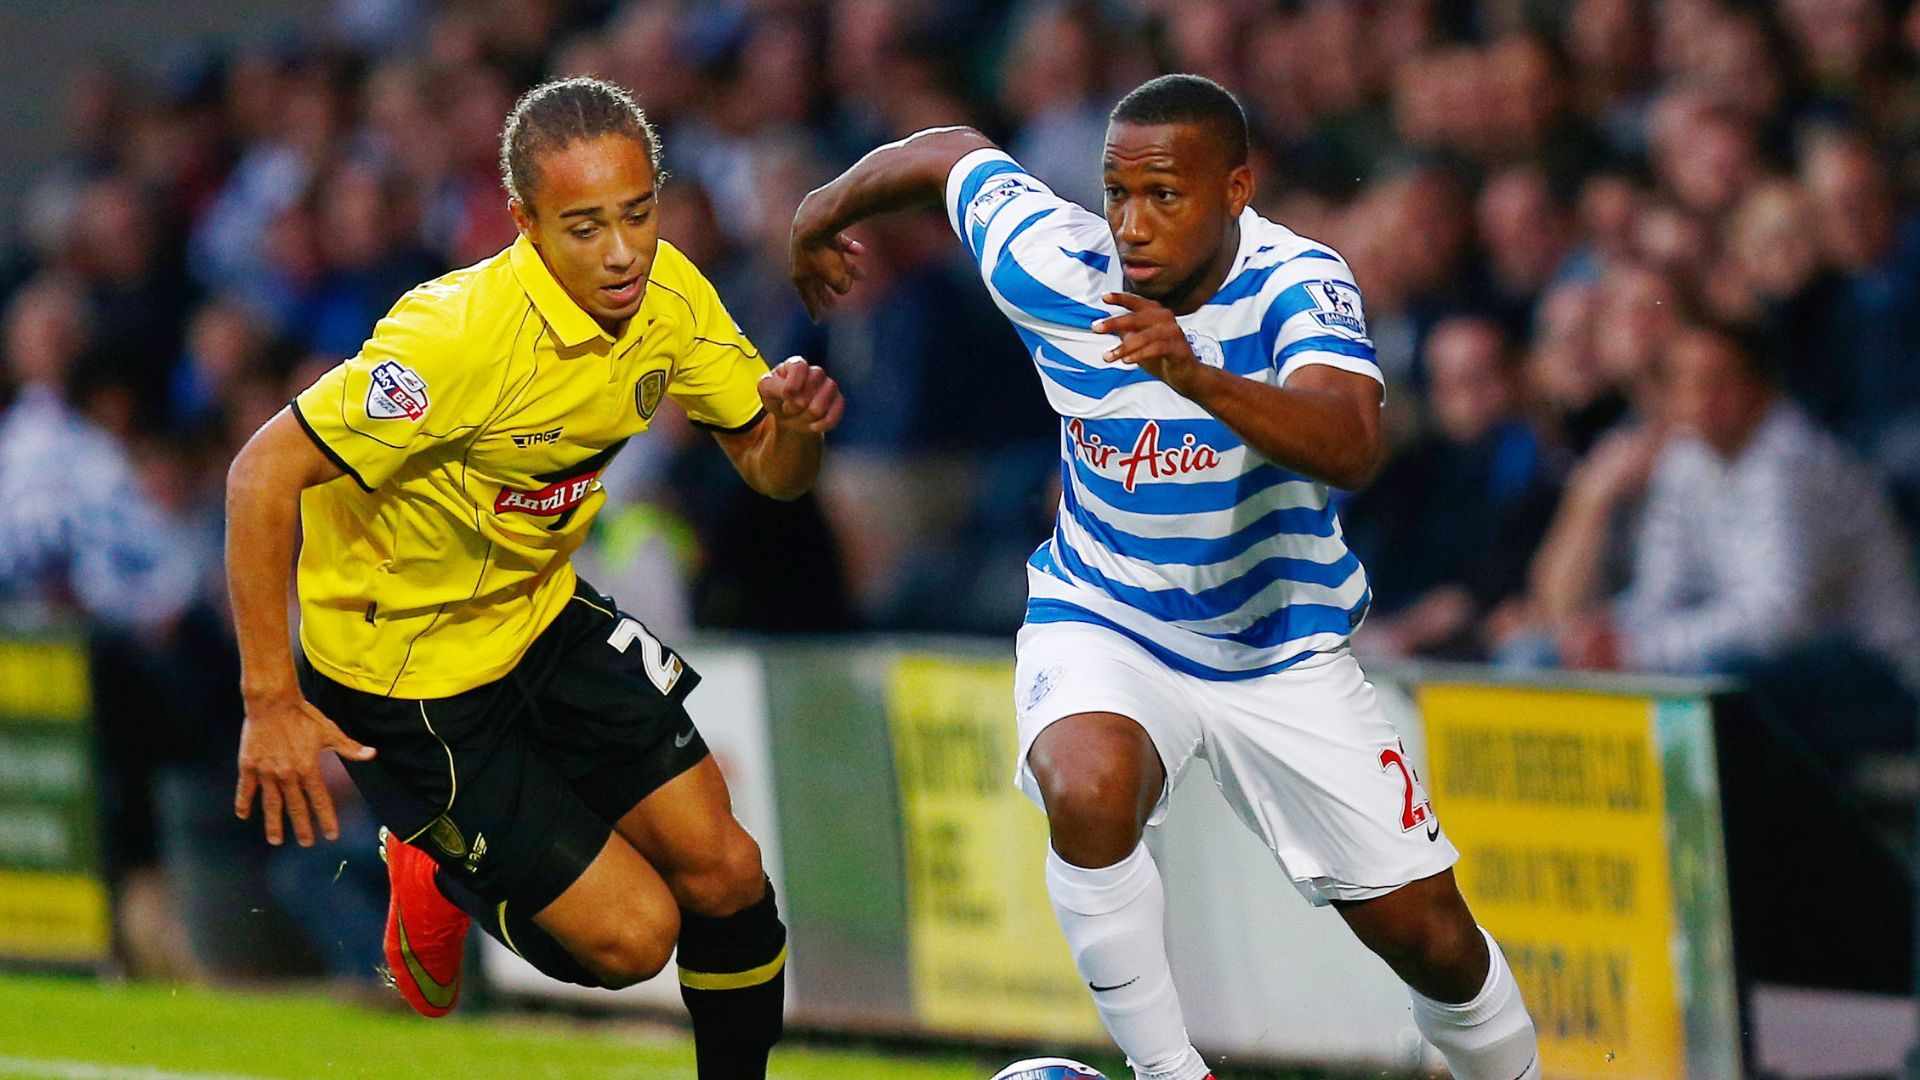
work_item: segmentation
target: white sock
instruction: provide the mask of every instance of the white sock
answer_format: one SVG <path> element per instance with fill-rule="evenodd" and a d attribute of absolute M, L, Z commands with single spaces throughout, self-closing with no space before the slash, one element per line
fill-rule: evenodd
<path fill-rule="evenodd" d="M 1054 910 L 1081 976 L 1090 987 L 1111 987 L 1092 993 L 1105 1025 L 1140 1080 L 1205 1080 L 1209 1070 L 1188 1038 L 1166 953 L 1164 923 L 1165 895 L 1157 867 L 1143 842 L 1126 858 L 1111 866 L 1091 870 L 1069 864 L 1049 847 L 1045 875 Z"/>
<path fill-rule="evenodd" d="M 1535 1028 L 1499 945 L 1481 928 L 1489 948 L 1491 964 L 1486 982 L 1473 999 L 1463 1004 L 1441 1003 L 1412 991 L 1413 1011 L 1418 1030 L 1441 1052 L 1456 1080 L 1538 1080 L 1542 1076 Z"/>

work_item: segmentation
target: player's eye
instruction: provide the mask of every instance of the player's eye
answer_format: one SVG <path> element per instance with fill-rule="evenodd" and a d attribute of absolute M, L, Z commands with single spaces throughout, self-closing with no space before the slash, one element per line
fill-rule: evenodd
<path fill-rule="evenodd" d="M 1105 189 L 1105 197 L 1109 202 L 1119 201 L 1124 198 L 1125 194 L 1124 189 L 1116 185 L 1108 185 Z"/>
<path fill-rule="evenodd" d="M 593 226 L 587 225 L 582 225 L 569 230 L 570 235 L 577 239 L 583 240 L 590 239 L 596 230 Z"/>
<path fill-rule="evenodd" d="M 1161 188 L 1154 191 L 1154 198 L 1162 202 L 1169 202 L 1178 197 L 1178 193 L 1170 189 Z"/>

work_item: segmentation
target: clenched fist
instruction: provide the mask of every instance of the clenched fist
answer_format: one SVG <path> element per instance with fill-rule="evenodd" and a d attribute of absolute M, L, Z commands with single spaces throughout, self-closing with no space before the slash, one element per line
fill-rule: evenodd
<path fill-rule="evenodd" d="M 822 369 L 795 355 L 785 361 L 759 380 L 758 391 L 768 414 L 780 426 L 822 435 L 837 425 L 844 411 L 844 401 L 838 384 Z"/>

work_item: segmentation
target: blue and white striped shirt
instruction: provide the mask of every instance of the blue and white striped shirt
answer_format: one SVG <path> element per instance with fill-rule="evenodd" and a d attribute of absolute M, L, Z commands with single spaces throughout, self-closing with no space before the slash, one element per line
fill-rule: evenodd
<path fill-rule="evenodd" d="M 1345 544 L 1324 484 L 1274 464 L 1246 447 L 1224 423 L 1140 369 L 1099 359 L 1117 339 L 1090 331 L 1091 322 L 1115 312 L 1098 298 L 1125 287 L 1114 241 L 1104 218 L 1061 198 L 998 149 L 983 149 L 963 157 L 947 178 L 946 203 L 950 222 L 1035 362 L 1050 403 L 1062 419 L 1062 502 L 1054 535 L 1030 559 L 1027 623 L 1071 621 L 1100 624 L 1127 636 L 1175 670 L 1219 681 L 1270 675 L 1308 656 L 1343 646 L 1371 601 L 1365 571 Z M 1240 248 L 1227 281 L 1207 304 L 1178 320 L 1201 361 L 1277 387 L 1304 365 L 1323 364 L 1381 379 L 1351 271 L 1338 254 L 1248 210 L 1240 217 Z"/>

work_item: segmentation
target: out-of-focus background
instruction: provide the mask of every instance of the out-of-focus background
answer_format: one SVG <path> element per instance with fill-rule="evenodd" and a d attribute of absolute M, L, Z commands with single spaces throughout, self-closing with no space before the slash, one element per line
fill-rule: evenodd
<path fill-rule="evenodd" d="M 478 956 L 458 1040 L 325 1002 L 196 988 L 317 986 L 373 1002 L 386 888 L 366 817 L 342 783 L 349 835 L 338 845 L 273 851 L 229 813 L 241 703 L 220 565 L 223 469 L 244 439 L 321 371 L 351 354 L 402 291 L 513 239 L 496 165 L 500 124 L 517 94 L 544 77 L 592 73 L 630 86 L 664 136 L 663 234 L 690 254 L 767 356 L 804 355 L 831 370 L 850 401 L 817 494 L 789 507 L 752 497 L 711 442 L 668 409 L 615 466 L 582 572 L 686 651 L 707 677 L 693 703 L 773 864 L 793 926 L 793 1027 L 819 1038 L 906 1039 L 911 1058 L 784 1056 L 781 1075 L 985 1076 L 1001 1050 L 1108 1051 L 1051 921 L 1038 873 L 1045 825 L 1011 788 L 1011 638 L 1024 609 L 1023 560 L 1051 530 L 1059 437 L 1024 356 L 935 212 L 871 223 L 866 284 L 820 326 L 784 283 L 787 230 L 798 199 L 872 146 L 933 124 L 975 124 L 1065 195 L 1097 208 L 1105 113 L 1121 93 L 1163 70 L 1208 74 L 1240 95 L 1252 124 L 1259 210 L 1351 261 L 1386 378 L 1393 460 L 1341 513 L 1377 598 L 1358 640 L 1463 851 L 1462 886 L 1512 955 L 1546 1037 L 1549 1076 L 1893 1075 L 1916 1036 L 1911 993 L 1920 473 L 1920 4 L 1905 0 L 729 0 L 199 0 L 195 4 L 21 0 L 0 14 L 0 958 L 176 987 L 167 995 L 24 976 L 0 981 L 0 1074 L 133 1066 L 268 1075 L 374 1075 L 386 1064 L 336 1049 L 381 1032 L 398 1060 L 477 1047 L 480 1073 L 535 1074 L 490 1043 L 525 1006 L 672 1019 L 672 986 L 565 998 L 494 951 Z M 1236 1077 L 1288 1069 L 1410 1073 L 1428 1065 L 1392 979 L 1324 913 L 1306 910 L 1201 778 L 1154 841 L 1169 880 L 1175 957 L 1195 1037 Z M 603 1044 L 576 1034 L 528 1055 L 551 1075 L 692 1075 L 672 1036 Z M 220 1057 L 194 1056 L 180 1030 L 239 1016 L 261 1037 Z"/>

